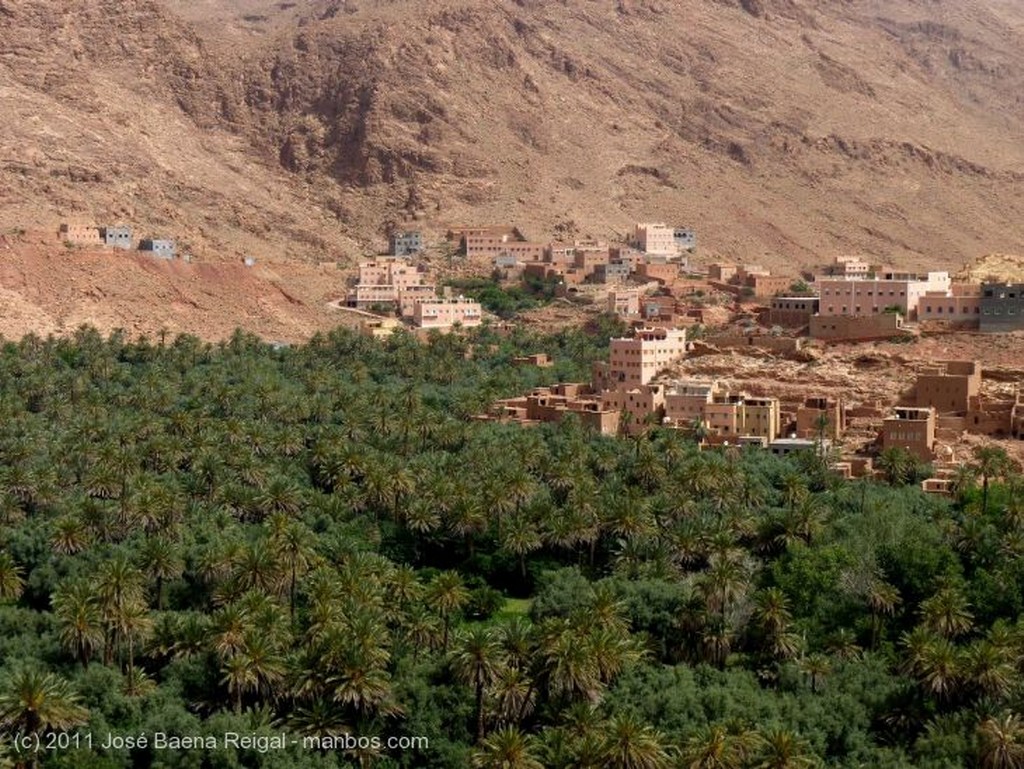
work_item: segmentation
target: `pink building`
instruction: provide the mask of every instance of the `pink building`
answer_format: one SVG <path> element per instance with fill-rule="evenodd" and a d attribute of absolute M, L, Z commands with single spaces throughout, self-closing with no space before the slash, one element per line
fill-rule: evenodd
<path fill-rule="evenodd" d="M 637 328 L 632 338 L 612 339 L 610 343 L 610 359 L 607 364 L 595 367 L 595 379 L 603 382 L 601 389 L 629 389 L 648 384 L 661 371 L 684 357 L 686 352 L 686 332 L 682 329 L 659 328 Z"/>
<path fill-rule="evenodd" d="M 816 281 L 819 289 L 819 313 L 823 316 L 864 316 L 883 313 L 888 307 L 897 307 L 902 315 L 909 319 L 917 319 L 920 300 L 930 292 L 948 293 L 950 289 L 950 278 L 948 272 L 932 272 L 925 275 L 886 273 L 877 278 L 822 278 Z"/>
<path fill-rule="evenodd" d="M 482 314 L 481 305 L 477 302 L 460 296 L 455 298 L 429 300 L 416 303 L 413 316 L 416 326 L 422 328 L 448 328 L 457 324 L 463 327 L 470 327 L 479 326 L 482 321 Z"/>
<path fill-rule="evenodd" d="M 623 291 L 610 291 L 608 295 L 607 311 L 621 317 L 637 316 L 640 311 L 640 295 L 638 290 L 625 290 Z"/>

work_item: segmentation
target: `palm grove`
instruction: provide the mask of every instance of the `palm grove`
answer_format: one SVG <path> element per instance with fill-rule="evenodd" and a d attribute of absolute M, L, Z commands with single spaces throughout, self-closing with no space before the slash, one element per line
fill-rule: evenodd
<path fill-rule="evenodd" d="M 212 347 L 188 336 L 157 344 L 83 330 L 66 341 L 25 337 L 0 351 L 0 725 L 5 733 L 254 734 L 426 736 L 430 746 L 410 749 L 161 751 L 82 748 L 22 756 L 4 739 L 0 764 L 57 767 L 257 767 L 706 768 L 1024 766 L 1024 724 L 1020 719 L 1024 662 L 1024 485 L 1002 451 L 985 448 L 958 473 L 954 500 L 923 496 L 904 456 L 885 457 L 890 484 L 840 481 L 813 455 L 782 460 L 758 451 L 698 452 L 690 435 L 651 427 L 628 439 L 597 437 L 572 420 L 531 430 L 470 420 L 496 398 L 558 379 L 580 379 L 614 330 L 610 323 L 550 336 L 474 334 L 373 341 L 341 330 L 292 349 L 275 349 L 243 334 Z M 541 350 L 556 356 L 552 371 L 511 367 L 511 356 Z"/>

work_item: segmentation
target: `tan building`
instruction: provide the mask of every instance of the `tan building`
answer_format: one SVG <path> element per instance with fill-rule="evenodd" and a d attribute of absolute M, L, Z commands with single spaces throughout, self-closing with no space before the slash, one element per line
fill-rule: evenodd
<path fill-rule="evenodd" d="M 609 291 L 607 299 L 607 312 L 626 318 L 638 316 L 640 312 L 640 293 L 636 290 L 618 290 L 614 291 Z"/>
<path fill-rule="evenodd" d="M 711 402 L 706 405 L 704 411 L 704 423 L 711 434 L 726 438 L 737 438 L 741 436 L 757 436 L 772 440 L 778 436 L 781 422 L 779 403 L 776 398 L 754 398 L 744 394 L 720 393 L 714 395 Z"/>
<path fill-rule="evenodd" d="M 914 395 L 914 405 L 920 408 L 932 407 L 938 413 L 965 413 L 975 406 L 981 391 L 982 372 L 980 364 L 976 361 L 948 361 L 924 370 L 918 375 Z"/>
<path fill-rule="evenodd" d="M 637 388 L 605 391 L 600 397 L 603 408 L 625 415 L 625 424 L 628 432 L 634 434 L 650 424 L 660 424 L 663 418 L 665 401 L 665 387 L 661 385 L 646 385 Z"/>
<path fill-rule="evenodd" d="M 836 276 L 858 277 L 862 278 L 867 277 L 871 271 L 871 266 L 860 257 L 852 256 L 837 256 L 834 261 L 832 266 L 827 270 L 828 274 Z"/>
<path fill-rule="evenodd" d="M 717 382 L 709 381 L 686 380 L 673 383 L 668 387 L 665 393 L 665 424 L 676 427 L 687 427 L 698 421 L 704 422 L 706 408 L 713 400 L 718 391 Z"/>
<path fill-rule="evenodd" d="M 482 321 L 482 309 L 480 303 L 460 296 L 458 297 L 416 302 L 413 318 L 416 326 L 420 328 L 449 328 L 456 325 L 464 327 L 472 327 L 479 326 Z"/>
<path fill-rule="evenodd" d="M 669 256 L 675 256 L 679 254 L 679 249 L 675 241 L 674 229 L 662 223 L 639 223 L 634 226 L 633 232 L 628 240 L 630 245 L 647 254 L 657 254 Z"/>
<path fill-rule="evenodd" d="M 867 316 L 883 314 L 887 308 L 897 308 L 904 317 L 913 320 L 917 318 L 920 300 L 930 292 L 949 293 L 951 283 L 948 272 L 931 272 L 924 275 L 897 273 L 885 273 L 876 278 L 826 277 L 816 281 L 819 291 L 819 313 L 824 316 Z"/>
<path fill-rule="evenodd" d="M 99 246 L 104 245 L 105 241 L 98 226 L 90 225 L 67 223 L 62 223 L 59 227 L 58 236 L 65 242 L 78 245 L 86 245 Z"/>
<path fill-rule="evenodd" d="M 893 416 L 884 420 L 881 437 L 883 450 L 895 447 L 905 449 L 915 456 L 925 461 L 930 461 L 933 457 L 936 428 L 936 414 L 933 408 L 896 408 Z"/>
<path fill-rule="evenodd" d="M 716 263 L 709 266 L 708 273 L 708 279 L 724 283 L 729 283 L 735 278 L 738 272 L 738 268 L 735 264 Z"/>
<path fill-rule="evenodd" d="M 610 361 L 603 366 L 595 366 L 595 381 L 601 381 L 601 389 L 629 389 L 648 384 L 656 375 L 669 366 L 686 356 L 686 330 L 655 327 L 636 329 L 632 338 L 612 339 L 610 343 Z"/>
<path fill-rule="evenodd" d="M 768 318 L 769 325 L 798 328 L 808 325 L 811 317 L 818 312 L 819 301 L 817 296 L 777 296 L 772 298 Z"/>
<path fill-rule="evenodd" d="M 523 423 L 560 422 L 569 414 L 573 414 L 586 426 L 604 435 L 616 435 L 620 426 L 620 411 L 606 409 L 602 404 L 600 398 L 593 394 L 588 386 L 574 383 L 565 383 L 549 387 L 537 388 L 525 397 L 505 400 L 498 403 L 499 417 Z"/>
<path fill-rule="evenodd" d="M 981 309 L 981 284 L 952 284 L 950 292 L 933 291 L 928 293 L 919 300 L 918 319 L 922 321 L 933 321 L 971 325 L 980 323 Z"/>
<path fill-rule="evenodd" d="M 845 406 L 841 399 L 825 397 L 809 397 L 796 411 L 796 435 L 800 438 L 818 438 L 821 432 L 821 418 L 825 419 L 824 436 L 837 441 L 846 430 L 846 417 Z"/>

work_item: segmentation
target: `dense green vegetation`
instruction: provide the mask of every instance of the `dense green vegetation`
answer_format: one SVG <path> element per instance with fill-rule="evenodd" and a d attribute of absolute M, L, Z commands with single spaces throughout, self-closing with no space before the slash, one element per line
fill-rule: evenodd
<path fill-rule="evenodd" d="M 95 769 L 162 767 L 622 767 L 1018 767 L 1024 760 L 1021 708 L 1024 655 L 1024 489 L 999 451 L 984 450 L 957 477 L 957 497 L 947 502 L 900 484 L 913 474 L 901 457 L 888 457 L 891 485 L 836 480 L 811 456 L 783 460 L 758 451 L 698 453 L 680 433 L 652 430 L 626 440 L 596 437 L 573 422 L 531 429 L 468 420 L 493 400 L 557 378 L 580 379 L 603 350 L 611 327 L 548 337 L 436 336 L 424 344 L 403 333 L 382 344 L 341 331 L 292 349 L 274 349 L 242 334 L 216 347 L 185 337 L 164 346 L 83 332 L 63 342 L 29 337 L 0 349 L 0 719 L 5 759 L 16 760 L 9 737 L 74 730 L 95 736 L 93 747 L 32 754 L 44 766 Z M 104 735 L 263 735 L 426 736 L 430 747 L 339 749 L 102 749 Z M 559 363 L 548 371 L 510 366 L 512 355 L 548 351 Z"/>
<path fill-rule="evenodd" d="M 540 307 L 551 302 L 555 295 L 556 281 L 525 276 L 519 285 L 503 285 L 496 279 L 473 278 L 467 279 L 452 280 L 447 283 L 465 295 L 479 301 L 484 309 L 504 319 L 512 318 L 519 312 Z"/>

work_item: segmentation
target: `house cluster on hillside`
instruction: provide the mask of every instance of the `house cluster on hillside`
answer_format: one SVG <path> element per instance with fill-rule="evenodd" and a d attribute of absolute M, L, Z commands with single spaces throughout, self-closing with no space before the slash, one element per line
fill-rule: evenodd
<path fill-rule="evenodd" d="M 909 273 L 896 271 L 880 265 L 870 265 L 857 257 L 839 257 L 807 286 L 813 295 L 775 295 L 770 301 L 769 324 L 795 328 L 807 328 L 810 337 L 836 341 L 856 341 L 888 338 L 905 333 L 904 322 L 994 333 L 1024 329 L 1024 285 L 994 281 L 975 283 L 953 281 L 948 272 Z"/>
<path fill-rule="evenodd" d="M 983 397 L 981 366 L 976 362 L 944 362 L 920 371 L 912 390 L 894 402 L 850 403 L 841 398 L 812 393 L 777 397 L 769 393 L 733 391 L 718 381 L 673 377 L 670 370 L 683 362 L 688 352 L 685 330 L 659 327 L 640 327 L 629 337 L 610 340 L 608 361 L 595 362 L 589 383 L 563 383 L 537 388 L 525 395 L 499 401 L 483 419 L 515 422 L 525 425 L 560 421 L 572 413 L 584 424 L 605 435 L 635 433 L 654 425 L 691 432 L 704 445 L 758 446 L 779 455 L 801 450 L 825 452 L 838 444 L 852 425 L 869 438 L 859 449 L 869 453 L 849 453 L 833 464 L 837 471 L 849 476 L 871 473 L 871 453 L 898 446 L 925 461 L 941 463 L 950 459 L 936 452 L 939 445 L 955 445 L 965 433 L 991 437 L 1024 439 L 1024 396 L 1019 385 L 1012 396 Z"/>
<path fill-rule="evenodd" d="M 451 296 L 446 290 L 439 295 L 436 284 L 429 282 L 426 268 L 402 257 L 389 256 L 359 263 L 357 281 L 351 288 L 346 298 L 347 306 L 365 310 L 393 309 L 400 317 L 409 321 L 419 328 L 450 328 L 454 326 L 472 327 L 482 323 L 482 309 L 480 303 L 461 296 Z"/>
<path fill-rule="evenodd" d="M 124 250 L 132 250 L 134 245 L 132 228 L 124 225 L 112 226 L 103 226 L 67 223 L 61 223 L 58 230 L 58 236 L 67 244 L 116 248 Z M 138 243 L 137 250 L 157 258 L 170 259 L 176 258 L 176 246 L 174 240 L 150 237 L 141 239 Z"/>
<path fill-rule="evenodd" d="M 696 233 L 691 229 L 669 227 L 663 224 L 641 223 L 636 225 L 623 244 L 610 245 L 602 241 L 576 240 L 571 243 L 530 241 L 515 227 L 496 227 L 456 228 L 448 232 L 448 238 L 469 258 L 489 258 L 494 268 L 502 278 L 512 280 L 526 276 L 557 282 L 567 287 L 578 286 L 584 283 L 607 284 L 624 283 L 632 277 L 642 281 L 670 282 L 688 268 L 688 253 L 696 247 Z"/>

